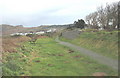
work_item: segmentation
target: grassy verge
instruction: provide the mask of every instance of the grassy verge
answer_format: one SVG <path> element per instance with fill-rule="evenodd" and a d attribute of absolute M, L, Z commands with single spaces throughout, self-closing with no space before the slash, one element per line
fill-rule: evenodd
<path fill-rule="evenodd" d="M 110 57 L 114 59 L 118 59 L 118 32 L 117 31 L 109 32 L 103 31 L 99 31 L 97 32 L 82 32 L 79 37 L 73 40 L 70 40 L 62 37 L 60 38 L 62 41 L 66 41 L 77 45 L 91 50 L 98 53 L 102 54 L 102 55 Z"/>
<path fill-rule="evenodd" d="M 53 40 L 55 39 L 47 38 L 42 38 L 37 40 L 36 44 L 30 44 L 29 42 L 25 42 L 22 47 L 17 49 L 18 52 L 10 53 L 9 52 L 3 53 L 3 60 L 4 64 L 3 71 L 3 75 L 8 76 L 12 75 L 13 76 L 48 76 L 90 76 L 97 72 L 102 72 L 108 75 L 108 76 L 112 76 L 117 75 L 117 71 L 113 71 L 111 68 L 107 67 L 104 65 L 99 64 L 95 61 L 87 57 L 82 55 L 78 52 L 76 52 L 72 50 L 71 49 L 64 46 L 60 45 Z"/>

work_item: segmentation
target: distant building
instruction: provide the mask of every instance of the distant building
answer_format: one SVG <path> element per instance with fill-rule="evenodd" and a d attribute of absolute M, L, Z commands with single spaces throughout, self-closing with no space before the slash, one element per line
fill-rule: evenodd
<path fill-rule="evenodd" d="M 10 36 L 19 35 L 27 35 L 27 33 L 14 33 L 9 35 L 12 35 Z"/>
<path fill-rule="evenodd" d="M 37 32 L 28 32 L 23 33 L 21 32 L 9 34 L 12 36 L 17 35 L 25 36 L 29 34 L 34 34 L 41 35 L 45 33 L 45 31 L 41 31 Z"/>
<path fill-rule="evenodd" d="M 38 31 L 40 32 L 36 32 L 35 34 L 40 35 L 44 34 L 46 32 L 42 31 Z"/>
<path fill-rule="evenodd" d="M 52 29 L 50 29 L 45 32 L 55 32 L 57 30 L 54 28 Z"/>

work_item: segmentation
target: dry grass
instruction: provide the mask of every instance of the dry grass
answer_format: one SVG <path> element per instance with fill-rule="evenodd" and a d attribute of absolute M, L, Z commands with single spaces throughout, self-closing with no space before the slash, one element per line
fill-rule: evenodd
<path fill-rule="evenodd" d="M 22 36 L 18 37 L 6 37 L 0 38 L 1 43 L 2 42 L 1 46 L 3 47 L 0 47 L 0 51 L 3 52 L 16 52 L 16 48 L 15 50 L 16 47 L 20 47 L 20 43 L 27 41 L 30 41 L 31 38 L 26 36 Z M 46 36 L 39 36 L 36 38 L 46 38 Z"/>
<path fill-rule="evenodd" d="M 16 49 L 14 48 L 19 47 L 20 47 L 20 43 L 30 40 L 30 38 L 25 36 L 21 36 L 19 37 L 8 37 L 2 38 L 2 46 L 1 51 L 4 52 L 16 52 Z M 0 38 L 0 40 L 1 40 L 1 39 Z"/>

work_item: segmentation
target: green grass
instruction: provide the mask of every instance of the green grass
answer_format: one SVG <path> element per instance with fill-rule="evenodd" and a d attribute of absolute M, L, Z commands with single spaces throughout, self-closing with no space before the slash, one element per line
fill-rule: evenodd
<path fill-rule="evenodd" d="M 105 56 L 107 56 L 114 59 L 118 59 L 118 32 L 116 31 L 108 32 L 104 31 L 101 31 L 97 32 L 85 32 L 81 33 L 79 37 L 73 40 L 70 40 L 62 37 L 60 38 L 62 41 L 66 41 L 77 45 L 91 50 L 95 52 L 99 53 Z"/>
<path fill-rule="evenodd" d="M 4 60 L 3 75 L 8 76 L 12 75 L 13 76 L 48 76 L 91 76 L 93 73 L 98 72 L 103 72 L 110 76 L 112 76 L 117 75 L 117 71 L 114 71 L 110 68 L 104 65 L 99 64 L 95 61 L 92 59 L 88 58 L 88 57 L 83 55 L 78 52 L 74 51 L 73 53 L 69 53 L 69 49 L 70 51 L 71 49 L 61 45 L 54 41 L 54 39 L 50 38 L 44 38 L 37 40 L 36 44 L 31 44 L 28 42 L 26 42 L 23 44 L 24 46 L 20 48 L 18 48 L 18 52 L 14 53 L 5 53 L 3 59 Z"/>

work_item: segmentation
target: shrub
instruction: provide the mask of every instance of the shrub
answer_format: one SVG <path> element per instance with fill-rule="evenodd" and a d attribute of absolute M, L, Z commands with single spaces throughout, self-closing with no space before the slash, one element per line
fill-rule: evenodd
<path fill-rule="evenodd" d="M 15 35 L 10 36 L 12 37 L 20 37 L 22 35 L 20 35 L 15 34 Z"/>

